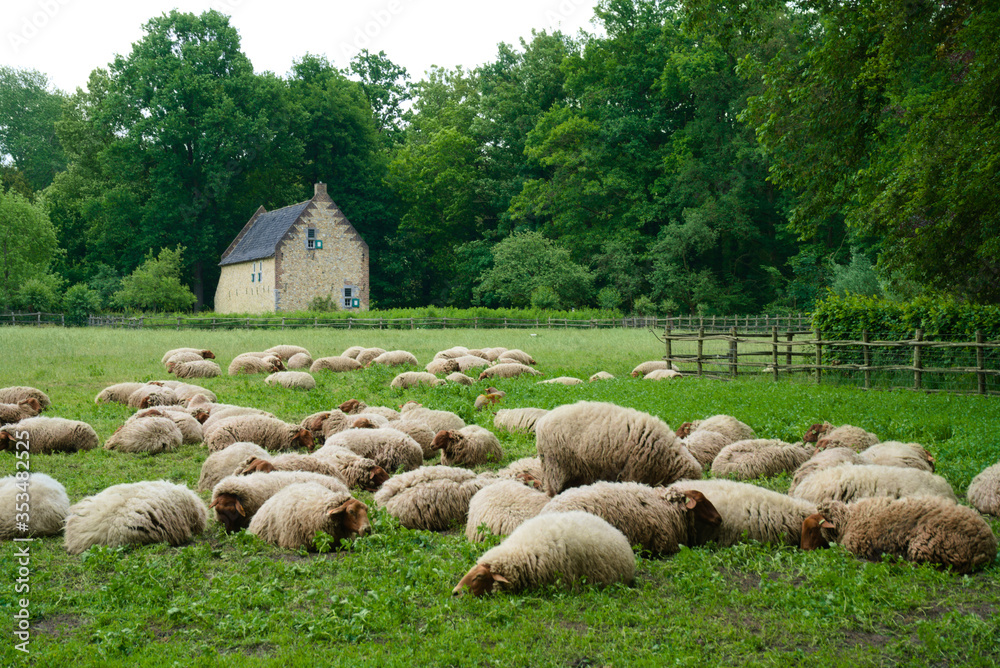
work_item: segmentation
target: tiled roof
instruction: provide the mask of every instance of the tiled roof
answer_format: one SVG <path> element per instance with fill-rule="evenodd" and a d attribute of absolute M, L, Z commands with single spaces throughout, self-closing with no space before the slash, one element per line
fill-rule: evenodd
<path fill-rule="evenodd" d="M 261 214 L 228 256 L 220 262 L 220 266 L 268 258 L 275 255 L 277 244 L 311 202 L 310 200 L 304 202 Z"/>

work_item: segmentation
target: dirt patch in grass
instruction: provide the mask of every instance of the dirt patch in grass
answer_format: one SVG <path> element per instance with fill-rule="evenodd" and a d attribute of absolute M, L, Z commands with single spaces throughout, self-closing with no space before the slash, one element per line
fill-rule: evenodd
<path fill-rule="evenodd" d="M 720 573 L 729 582 L 742 593 L 746 593 L 758 589 L 762 579 L 759 574 L 732 570 L 726 568 L 721 568 Z M 769 579 L 777 579 L 776 574 L 770 574 Z"/>
<path fill-rule="evenodd" d="M 33 632 L 40 635 L 49 635 L 56 638 L 73 635 L 77 629 L 84 625 L 85 623 L 80 615 L 67 613 L 63 613 L 39 620 L 32 627 Z"/>

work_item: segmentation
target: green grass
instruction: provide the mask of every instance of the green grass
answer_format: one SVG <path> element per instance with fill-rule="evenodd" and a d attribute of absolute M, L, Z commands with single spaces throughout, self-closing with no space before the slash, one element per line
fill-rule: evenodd
<path fill-rule="evenodd" d="M 809 553 L 757 544 L 687 550 L 660 561 L 640 557 L 635 585 L 570 592 L 555 588 L 482 600 L 451 598 L 452 587 L 488 545 L 470 545 L 460 530 L 438 533 L 403 530 L 393 518 L 372 508 L 374 532 L 344 551 L 316 555 L 271 548 L 246 533 L 228 537 L 215 522 L 192 545 L 181 547 L 94 548 L 80 556 L 67 556 L 60 537 L 36 541 L 31 547 L 31 655 L 15 652 L 9 635 L 0 648 L 0 665 L 77 666 L 349 665 L 436 666 L 746 666 L 996 665 L 1000 660 L 1000 563 L 968 577 L 892 561 L 864 563 L 837 549 Z M 424 363 L 437 350 L 455 345 L 520 347 L 531 353 L 546 376 L 571 375 L 585 379 L 600 369 L 616 374 L 617 380 L 571 387 L 534 384 L 534 379 L 496 381 L 508 393 L 504 406 L 553 406 L 582 399 L 609 401 L 657 414 L 671 424 L 723 412 L 738 416 L 762 436 L 796 440 L 813 421 L 850 422 L 890 439 L 919 441 L 929 448 L 960 496 L 976 473 L 1000 459 L 1000 407 L 995 398 L 878 391 L 751 379 L 648 382 L 627 377 L 637 362 L 662 356 L 662 345 L 645 331 L 587 330 L 196 332 L 0 328 L 0 387 L 24 383 L 47 391 L 54 405 L 48 414 L 86 420 L 106 439 L 131 411 L 123 407 L 93 404 L 93 397 L 109 383 L 166 377 L 158 361 L 165 350 L 183 345 L 213 348 L 223 368 L 236 353 L 283 343 L 303 344 L 316 356 L 338 354 L 352 344 L 408 349 Z M 394 407 L 410 397 L 491 428 L 492 415 L 471 410 L 478 389 L 454 386 L 403 391 L 389 389 L 390 369 L 370 369 L 355 373 L 318 375 L 318 389 L 306 392 L 264 387 L 261 376 L 201 380 L 224 401 L 261 407 L 291 421 L 351 398 Z M 200 446 L 185 446 L 172 454 L 137 456 L 102 451 L 31 457 L 32 466 L 63 481 L 72 501 L 122 482 L 165 478 L 194 487 L 207 452 Z M 12 584 L 18 567 L 8 546 L 0 561 L 5 594 L 0 599 L 0 617 L 13 618 Z M 533 438 L 500 433 L 506 461 L 534 454 Z M 13 473 L 14 455 L 0 452 L 0 472 Z M 784 492 L 787 474 L 761 483 Z"/>

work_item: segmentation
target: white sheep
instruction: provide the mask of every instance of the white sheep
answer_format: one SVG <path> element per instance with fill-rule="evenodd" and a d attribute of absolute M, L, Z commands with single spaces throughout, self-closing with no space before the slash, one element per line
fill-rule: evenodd
<path fill-rule="evenodd" d="M 589 382 L 594 382 L 604 380 L 610 380 L 615 378 L 615 376 L 607 372 L 603 371 L 599 371 L 594 374 L 588 378 Z"/>
<path fill-rule="evenodd" d="M 545 490 L 551 497 L 571 486 L 585 485 L 602 480 L 632 481 L 655 485 L 667 484 L 681 478 L 701 478 L 702 468 L 688 450 L 681 445 L 669 426 L 657 417 L 636 410 L 607 403 L 581 401 L 556 408 L 536 423 L 536 445 L 542 464 Z"/>
<path fill-rule="evenodd" d="M 236 442 L 255 442 L 270 451 L 292 450 L 300 446 L 312 451 L 314 442 L 311 432 L 297 425 L 288 424 L 278 419 L 255 415 L 244 415 L 226 418 L 217 423 L 207 436 L 205 442 L 210 452 L 216 452 Z"/>
<path fill-rule="evenodd" d="M 452 524 L 465 524 L 470 499 L 489 482 L 467 469 L 444 466 L 425 466 L 390 478 L 373 497 L 376 505 L 398 519 L 404 528 L 437 531 L 447 530 Z"/>
<path fill-rule="evenodd" d="M 277 419 L 274 415 L 265 411 L 256 408 L 236 406 L 228 406 L 214 409 L 206 420 L 202 424 L 203 436 L 206 440 L 223 420 L 234 417 L 241 416 L 255 415 Z"/>
<path fill-rule="evenodd" d="M 352 418 L 350 428 L 356 428 L 372 429 L 385 427 L 391 422 L 381 414 L 364 412 L 350 417 Z"/>
<path fill-rule="evenodd" d="M 541 376 L 540 372 L 526 365 L 515 362 L 506 362 L 486 369 L 479 374 L 478 380 L 483 380 L 489 378 L 513 378 L 522 375 Z"/>
<path fill-rule="evenodd" d="M 525 352 L 519 349 L 510 349 L 500 354 L 497 359 L 498 363 L 507 360 L 524 365 L 529 365 L 533 366 L 537 363 L 532 356 Z"/>
<path fill-rule="evenodd" d="M 679 368 L 675 365 L 662 360 L 651 360 L 638 365 L 629 373 L 633 377 L 644 377 L 653 371 L 658 370 L 668 370 L 679 371 Z"/>
<path fill-rule="evenodd" d="M 657 369 L 650 372 L 643 377 L 643 379 L 655 381 L 664 380 L 671 380 L 671 379 L 683 377 L 681 373 L 672 369 Z"/>
<path fill-rule="evenodd" d="M 161 364 L 166 364 L 169 359 L 174 355 L 180 353 L 193 353 L 198 355 L 204 359 L 214 359 L 215 357 L 211 350 L 206 349 L 188 348 L 178 348 L 176 349 L 168 350 L 161 359 Z"/>
<path fill-rule="evenodd" d="M 415 387 L 420 385 L 433 386 L 445 384 L 445 380 L 439 378 L 433 374 L 428 372 L 403 372 L 394 377 L 390 383 L 390 387 L 396 388 L 407 389 Z"/>
<path fill-rule="evenodd" d="M 125 422 L 132 422 L 143 418 L 152 417 L 168 418 L 173 421 L 181 433 L 183 444 L 192 444 L 201 443 L 204 438 L 202 424 L 189 413 L 177 407 L 155 407 L 148 409 L 143 409 L 132 416 Z"/>
<path fill-rule="evenodd" d="M 456 346 L 445 350 L 439 351 L 434 355 L 434 359 L 455 359 L 469 354 L 469 349 L 462 346 Z"/>
<path fill-rule="evenodd" d="M 243 353 L 232 360 L 228 368 L 228 375 L 233 376 L 241 374 L 258 374 L 265 373 L 269 374 L 285 370 L 284 365 L 280 358 L 275 355 L 268 355 L 261 357 L 254 353 Z"/>
<path fill-rule="evenodd" d="M 710 469 L 714 460 L 725 446 L 730 444 L 729 439 L 722 434 L 709 430 L 697 430 L 692 432 L 686 437 L 682 439 L 682 443 L 702 466 L 703 470 Z"/>
<path fill-rule="evenodd" d="M 536 489 L 543 489 L 541 460 L 537 457 L 521 458 L 510 463 L 505 467 L 497 471 L 497 476 L 516 479 Z"/>
<path fill-rule="evenodd" d="M 538 515 L 550 499 L 547 495 L 516 480 L 501 480 L 480 489 L 471 499 L 469 505 L 465 533 L 468 540 L 474 542 L 481 542 L 489 535 L 508 535 L 526 520 Z M 487 531 L 481 530 L 484 525 Z"/>
<path fill-rule="evenodd" d="M 370 528 L 366 505 L 343 492 L 334 492 L 316 482 L 289 484 L 266 501 L 253 517 L 247 529 L 248 533 L 257 535 L 264 541 L 285 549 L 313 548 L 316 533 L 321 531 L 330 535 L 337 546 L 344 540 L 352 540 L 369 532 Z"/>
<path fill-rule="evenodd" d="M 43 392 L 36 388 L 28 386 L 10 386 L 12 387 L 0 388 L 0 403 L 11 403 L 16 404 L 28 398 L 34 398 L 40 403 L 42 412 L 51 406 L 51 402 L 48 396 Z"/>
<path fill-rule="evenodd" d="M 309 370 L 314 363 L 313 358 L 307 354 L 299 353 L 292 356 L 286 363 L 286 368 L 290 370 Z"/>
<path fill-rule="evenodd" d="M 53 478 L 43 473 L 21 471 L 17 474 L 0 479 L 0 508 L 5 509 L 0 515 L 0 540 L 9 540 L 17 537 L 58 535 L 63 529 L 64 521 L 68 513 L 70 502 L 64 486 Z M 27 531 L 17 530 L 17 522 L 22 522 L 27 525 Z"/>
<path fill-rule="evenodd" d="M 410 365 L 414 366 L 418 365 L 417 358 L 410 352 L 403 350 L 395 350 L 382 353 L 372 359 L 367 366 L 376 365 L 397 366 Z"/>
<path fill-rule="evenodd" d="M 343 478 L 349 487 L 362 489 L 372 492 L 377 491 L 390 477 L 388 473 L 372 459 L 361 456 L 345 447 L 330 443 L 325 445 L 314 453 L 312 457 L 336 470 L 339 476 Z"/>
<path fill-rule="evenodd" d="M 228 476 L 238 473 L 242 463 L 252 458 L 267 460 L 272 456 L 257 444 L 246 442 L 237 442 L 222 450 L 209 455 L 202 465 L 200 476 L 197 486 L 198 492 L 211 490 L 219 481 Z"/>
<path fill-rule="evenodd" d="M 449 358 L 435 358 L 425 366 L 425 371 L 432 374 L 448 374 L 460 371 L 460 366 L 456 360 Z"/>
<path fill-rule="evenodd" d="M 173 374 L 178 378 L 211 378 L 221 375 L 221 367 L 215 362 L 208 360 L 200 360 L 178 363 L 168 362 L 168 371 Z"/>
<path fill-rule="evenodd" d="M 95 544 L 112 547 L 134 544 L 166 543 L 176 546 L 189 542 L 206 528 L 207 510 L 203 501 L 187 487 L 160 480 L 114 485 L 95 495 L 86 497 L 69 508 L 65 526 L 65 547 L 70 554 L 79 554 Z"/>
<path fill-rule="evenodd" d="M 583 384 L 583 380 L 573 377 L 562 376 L 542 381 L 539 381 L 535 384 L 550 384 L 573 385 Z"/>
<path fill-rule="evenodd" d="M 738 441 L 725 446 L 713 460 L 712 469 L 715 474 L 721 476 L 733 476 L 742 480 L 773 476 L 785 472 L 793 472 L 810 458 L 810 452 L 797 444 L 791 444 L 775 439 L 754 439 Z"/>
<path fill-rule="evenodd" d="M 489 366 L 490 361 L 482 357 L 470 354 L 456 358 L 454 361 L 459 365 L 459 371 L 464 372 L 473 369 Z"/>
<path fill-rule="evenodd" d="M 981 512 L 1000 517 L 1000 462 L 983 470 L 972 479 L 967 491 L 967 500 Z"/>
<path fill-rule="evenodd" d="M 283 488 L 291 484 L 306 482 L 315 482 L 337 493 L 348 493 L 348 489 L 341 478 L 302 471 L 276 471 L 272 472 L 256 472 L 245 475 L 233 475 L 225 477 L 214 486 L 209 508 L 214 509 L 216 518 L 224 527 L 227 532 L 236 532 L 247 527 L 255 514 L 266 501 Z"/>
<path fill-rule="evenodd" d="M 675 434 L 683 439 L 696 430 L 704 429 L 717 432 L 727 437 L 731 443 L 743 440 L 754 440 L 756 436 L 752 428 L 732 416 L 721 414 L 701 420 L 683 423 Z"/>
<path fill-rule="evenodd" d="M 413 402 L 408 402 L 401 408 L 402 419 L 421 421 L 436 433 L 442 430 L 459 430 L 466 426 L 465 421 L 458 415 L 449 411 L 430 409 Z"/>
<path fill-rule="evenodd" d="M 917 495 L 928 495 L 939 496 L 956 503 L 957 498 L 949 483 L 942 477 L 922 470 L 887 466 L 842 464 L 838 466 L 816 471 L 803 479 L 791 495 L 818 504 L 831 500 L 841 501 L 847 503 L 866 497 L 881 496 L 896 498 Z"/>
<path fill-rule="evenodd" d="M 838 447 L 819 451 L 814 454 L 794 471 L 788 494 L 792 493 L 804 479 L 816 471 L 844 464 L 864 465 L 868 463 L 860 454 L 849 448 Z"/>
<path fill-rule="evenodd" d="M 838 447 L 847 447 L 859 452 L 880 442 L 880 437 L 861 428 L 850 425 L 843 425 L 825 432 L 816 442 L 816 450 Z"/>
<path fill-rule="evenodd" d="M 176 365 L 182 363 L 196 361 L 203 361 L 204 359 L 200 353 L 182 351 L 172 354 L 164 364 L 168 372 Z"/>
<path fill-rule="evenodd" d="M 178 400 L 183 404 L 185 404 L 198 394 L 203 395 L 215 402 L 217 396 L 207 389 L 197 385 L 179 382 L 175 382 L 175 384 L 172 388 Z"/>
<path fill-rule="evenodd" d="M 436 434 L 425 422 L 415 419 L 403 419 L 388 422 L 387 428 L 395 429 L 408 435 L 419 444 L 423 452 L 424 460 L 432 458 L 436 454 L 436 450 L 432 447 L 433 441 Z"/>
<path fill-rule="evenodd" d="M 315 360 L 309 369 L 310 373 L 316 374 L 320 371 L 343 372 L 359 370 L 364 367 L 356 360 L 348 357 L 339 357 L 336 356 L 320 358 Z"/>
<path fill-rule="evenodd" d="M 136 390 L 128 397 L 127 404 L 130 408 L 142 409 L 154 406 L 179 405 L 180 401 L 175 392 L 170 388 L 158 383 L 146 383 Z"/>
<path fill-rule="evenodd" d="M 269 455 L 265 457 L 252 456 L 242 461 L 236 468 L 234 475 L 248 475 L 255 472 L 291 471 L 303 471 L 312 472 L 339 478 L 347 485 L 347 481 L 337 468 L 331 463 L 318 458 L 311 454 L 289 453 L 284 453 L 273 458 Z"/>
<path fill-rule="evenodd" d="M 488 361 L 493 362 L 497 360 L 505 351 L 506 353 L 508 349 L 503 347 L 496 347 L 492 348 L 483 349 L 484 356 Z"/>
<path fill-rule="evenodd" d="M 359 354 L 365 349 L 361 346 L 352 346 L 347 349 L 341 354 L 342 357 L 346 357 L 352 359 L 356 359 Z"/>
<path fill-rule="evenodd" d="M 144 383 L 134 382 L 127 382 L 112 385 L 105 388 L 95 397 L 94 401 L 99 404 L 111 402 L 116 403 L 127 404 L 130 396 L 137 390 L 145 385 Z"/>
<path fill-rule="evenodd" d="M 345 412 L 339 409 L 334 409 L 329 411 L 327 416 L 322 422 L 322 427 L 323 443 L 334 434 L 344 431 L 351 428 L 356 416 L 346 414 Z"/>
<path fill-rule="evenodd" d="M 389 428 L 377 429 L 349 429 L 329 436 L 326 441 L 326 445 L 336 445 L 344 447 L 363 457 L 371 459 L 388 472 L 394 472 L 401 467 L 405 472 L 417 468 L 423 462 L 423 451 L 417 442 L 402 432 Z"/>
<path fill-rule="evenodd" d="M 301 346 L 289 345 L 277 345 L 263 351 L 266 353 L 271 353 L 279 357 L 284 362 L 288 362 L 296 355 L 304 355 L 308 357 L 310 354 L 308 350 Z"/>
<path fill-rule="evenodd" d="M 265 378 L 265 384 L 275 386 L 275 385 L 291 389 L 311 390 L 316 388 L 316 382 L 313 376 L 309 373 L 297 371 L 284 371 L 274 373 Z"/>
<path fill-rule="evenodd" d="M 447 375 L 445 379 L 446 381 L 460 384 L 466 386 L 472 385 L 477 381 L 462 373 L 457 371 Z"/>
<path fill-rule="evenodd" d="M 41 404 L 34 397 L 29 397 L 19 402 L 8 404 L 0 403 L 0 426 L 16 423 L 23 419 L 37 416 L 41 411 Z"/>
<path fill-rule="evenodd" d="M 546 409 L 525 407 L 527 408 L 507 409 L 498 410 L 494 418 L 494 427 L 512 432 L 525 433 L 533 433 L 538 420 L 548 414 L 550 411 Z"/>
<path fill-rule="evenodd" d="M 386 350 L 378 347 L 371 348 L 366 348 L 357 355 L 356 360 L 362 368 L 363 367 L 368 366 L 369 363 L 379 356 L 387 352 Z"/>
<path fill-rule="evenodd" d="M 394 409 L 383 406 L 369 406 L 366 403 L 356 399 L 351 399 L 341 403 L 338 409 L 349 415 L 358 415 L 364 413 L 376 413 L 391 421 L 401 419 L 401 413 Z"/>
<path fill-rule="evenodd" d="M 116 430 L 112 436 L 105 442 L 104 449 L 122 452 L 156 454 L 173 451 L 183 444 L 183 435 L 174 421 L 166 417 L 147 417 L 127 422 Z"/>
<path fill-rule="evenodd" d="M 19 422 L 0 427 L 0 451 L 7 450 L 13 452 L 19 452 L 25 449 L 19 444 L 26 443 L 29 454 L 49 454 L 55 452 L 73 452 L 94 449 L 100 444 L 96 431 L 85 422 L 60 418 L 34 417 L 24 419 Z"/>
<path fill-rule="evenodd" d="M 905 443 L 894 441 L 887 441 L 870 446 L 861 452 L 859 457 L 869 464 L 906 467 L 919 469 L 931 472 L 935 471 L 934 458 L 919 443 Z"/>
<path fill-rule="evenodd" d="M 634 579 L 635 557 L 625 536 L 606 521 L 590 513 L 575 511 L 571 512 L 539 515 L 524 522 L 502 543 L 483 554 L 455 587 L 452 594 L 459 595 L 465 587 L 476 597 L 498 590 L 514 592 L 560 583 L 565 587 L 574 587 L 582 580 L 595 585 L 630 584 Z"/>
<path fill-rule="evenodd" d="M 432 449 L 441 451 L 441 465 L 473 467 L 492 462 L 499 462 L 503 457 L 503 452 L 498 439 L 493 433 L 486 429 L 477 425 L 469 425 L 459 430 L 442 430 L 437 433 L 432 443 Z"/>

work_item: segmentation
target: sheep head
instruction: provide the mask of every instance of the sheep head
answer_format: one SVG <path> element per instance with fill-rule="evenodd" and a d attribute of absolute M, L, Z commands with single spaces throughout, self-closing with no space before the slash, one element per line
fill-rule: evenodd
<path fill-rule="evenodd" d="M 358 429 L 376 429 L 380 427 L 370 419 L 366 417 L 358 417 L 352 422 L 352 427 Z"/>
<path fill-rule="evenodd" d="M 491 386 L 486 388 L 484 394 L 489 395 L 496 395 L 500 397 L 506 396 L 506 392 Z"/>
<path fill-rule="evenodd" d="M 381 487 L 391 476 L 380 466 L 376 465 L 369 470 L 369 480 L 362 485 L 365 490 L 371 492 L 378 491 Z"/>
<path fill-rule="evenodd" d="M 529 473 L 524 472 L 516 474 L 515 478 L 527 486 L 539 490 L 543 490 L 543 484 L 541 480 Z"/>
<path fill-rule="evenodd" d="M 684 495 L 688 498 L 685 507 L 688 511 L 693 511 L 696 519 L 700 522 L 708 525 L 717 526 L 722 523 L 722 517 L 713 504 L 700 491 L 694 490 L 685 490 Z"/>
<path fill-rule="evenodd" d="M 176 364 L 174 361 L 168 361 L 165 366 L 166 366 L 166 370 L 169 374 L 173 374 Z"/>
<path fill-rule="evenodd" d="M 13 450 L 13 439 L 12 435 L 7 432 L 0 431 L 0 451 Z"/>
<path fill-rule="evenodd" d="M 237 496 L 226 493 L 219 493 L 209 506 L 209 508 L 214 508 L 216 513 L 217 519 L 221 522 L 228 533 L 234 533 L 249 526 L 250 520 L 247 516 L 241 501 Z"/>
<path fill-rule="evenodd" d="M 432 451 L 440 449 L 448 455 L 452 452 L 454 444 L 460 440 L 461 436 L 455 430 L 442 430 L 437 433 L 432 441 L 431 446 Z"/>
<path fill-rule="evenodd" d="M 329 523 L 333 525 L 335 531 L 329 532 L 337 539 L 350 539 L 366 535 L 371 529 L 368 517 L 368 509 L 366 505 L 357 499 L 352 498 L 339 506 L 328 511 Z"/>
<path fill-rule="evenodd" d="M 461 596 L 463 588 L 467 588 L 473 596 L 479 597 L 493 592 L 498 583 L 502 583 L 511 584 L 510 581 L 501 575 L 492 572 L 489 564 L 478 564 L 471 569 L 466 574 L 460 581 L 453 590 L 453 596 Z"/>
<path fill-rule="evenodd" d="M 828 422 L 812 424 L 803 435 L 803 441 L 807 443 L 817 443 L 821 437 L 831 430 L 834 427 Z"/>
<path fill-rule="evenodd" d="M 264 361 L 268 368 L 271 372 L 275 372 L 284 371 L 285 368 L 280 358 L 276 357 L 267 357 Z"/>
<path fill-rule="evenodd" d="M 801 550 L 808 550 L 823 549 L 829 547 L 829 542 L 823 534 L 824 529 L 832 531 L 837 527 L 820 513 L 816 513 L 805 518 L 802 525 L 800 544 Z"/>
<path fill-rule="evenodd" d="M 193 411 L 192 415 L 199 423 L 203 424 L 209 419 L 210 415 L 208 411 L 202 408 L 198 408 Z"/>
<path fill-rule="evenodd" d="M 215 359 L 216 357 L 214 353 L 210 350 L 201 350 L 200 353 L 203 359 Z"/>
<path fill-rule="evenodd" d="M 342 411 L 347 414 L 359 413 L 367 407 L 364 403 L 356 399 L 351 399 L 342 403 L 338 408 Z"/>
<path fill-rule="evenodd" d="M 691 434 L 695 430 L 694 423 L 690 422 L 684 422 L 675 432 L 676 436 L 680 438 L 685 438 Z"/>
<path fill-rule="evenodd" d="M 39 401 L 33 397 L 29 397 L 17 403 L 23 410 L 28 409 L 36 415 L 40 413 L 43 409 Z"/>
<path fill-rule="evenodd" d="M 255 472 L 261 472 L 268 473 L 276 470 L 274 466 L 270 461 L 256 457 L 252 457 L 245 465 L 242 471 L 239 472 L 239 475 L 248 475 Z"/>
<path fill-rule="evenodd" d="M 302 421 L 301 426 L 312 431 L 321 431 L 323 427 L 323 423 L 330 417 L 331 413 L 329 412 L 322 412 L 307 418 Z"/>
<path fill-rule="evenodd" d="M 141 410 L 135 414 L 135 418 L 158 417 L 167 417 L 165 412 L 158 408 L 150 408 Z"/>
<path fill-rule="evenodd" d="M 293 443 L 298 443 L 300 447 L 302 447 L 311 452 L 315 446 L 315 440 L 311 431 L 300 427 L 295 430 L 291 439 Z"/>
<path fill-rule="evenodd" d="M 476 410 L 481 410 L 489 406 L 498 404 L 503 395 L 501 394 L 482 394 L 477 396 L 474 406 Z"/>

